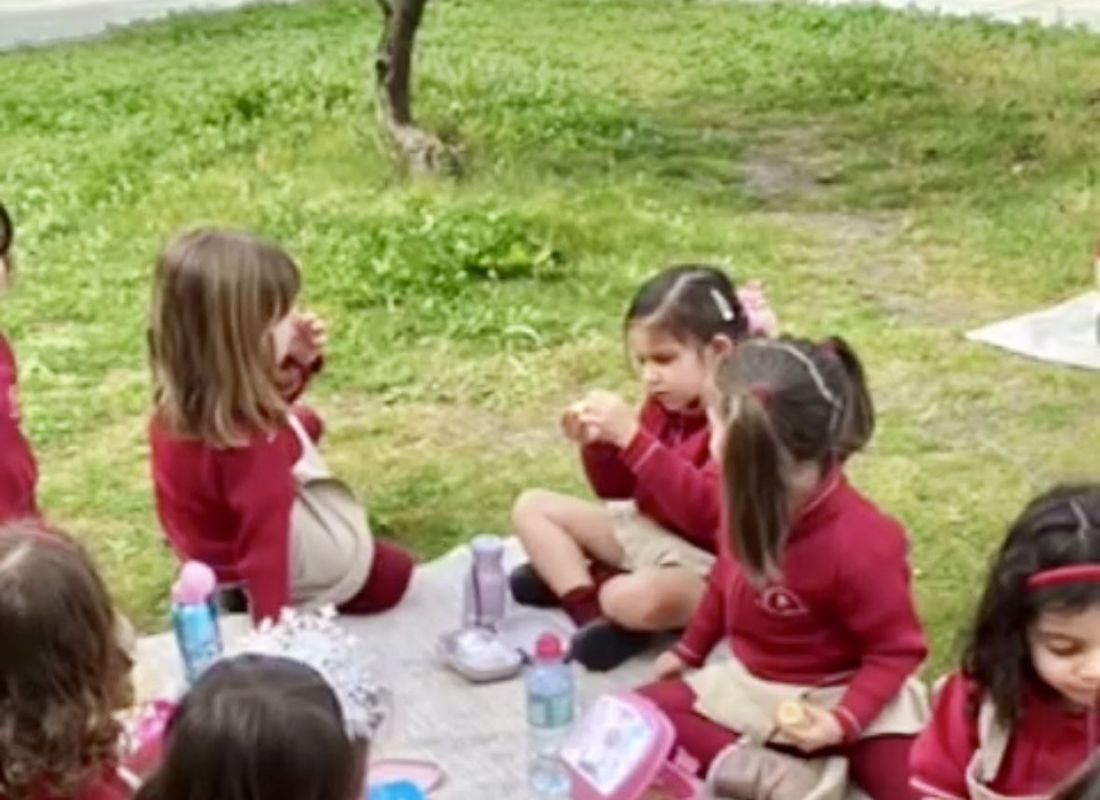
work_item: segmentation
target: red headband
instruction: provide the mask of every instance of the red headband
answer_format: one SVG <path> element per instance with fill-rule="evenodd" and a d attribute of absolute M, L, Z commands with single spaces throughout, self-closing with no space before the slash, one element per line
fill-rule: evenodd
<path fill-rule="evenodd" d="M 1032 591 L 1058 587 L 1079 583 L 1100 583 L 1100 564 L 1082 564 L 1045 570 L 1034 574 L 1027 579 L 1026 586 L 1028 590 Z"/>

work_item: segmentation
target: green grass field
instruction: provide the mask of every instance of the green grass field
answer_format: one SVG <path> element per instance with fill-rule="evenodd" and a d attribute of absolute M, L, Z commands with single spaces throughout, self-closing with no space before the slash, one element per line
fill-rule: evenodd
<path fill-rule="evenodd" d="M 21 222 L 21 276 L 0 314 L 21 358 L 26 424 L 41 459 L 43 505 L 92 544 L 123 607 L 149 629 L 161 625 L 170 566 L 153 515 L 144 429 L 150 394 L 144 352 L 145 309 L 153 256 L 168 235 L 197 222 L 247 226 L 284 242 L 305 265 L 307 302 L 328 319 L 334 334 L 329 370 L 312 397 L 330 423 L 330 461 L 368 496 L 376 528 L 433 557 L 478 531 L 506 531 L 512 497 L 531 484 L 584 491 L 574 455 L 555 433 L 557 408 L 596 384 L 636 393 L 619 338 L 620 316 L 633 286 L 659 266 L 689 258 L 725 261 L 739 279 L 765 279 L 788 331 L 849 336 L 867 360 L 882 420 L 877 442 L 852 468 L 857 483 L 910 526 L 923 612 L 936 641 L 936 668 L 948 664 L 990 552 L 1028 495 L 1055 480 L 1095 473 L 1100 454 L 1097 376 L 1037 365 L 963 342 L 966 328 L 1086 289 L 1100 216 L 1096 131 L 1100 121 L 1100 40 L 1086 35 L 858 10 L 662 0 L 520 3 L 511 0 L 433 0 L 419 48 L 418 108 L 425 122 L 463 144 L 466 169 L 458 179 L 410 183 L 397 174 L 375 132 L 368 82 L 378 19 L 370 2 L 319 0 L 292 7 L 178 19 L 86 44 L 0 56 L 0 189 Z"/>

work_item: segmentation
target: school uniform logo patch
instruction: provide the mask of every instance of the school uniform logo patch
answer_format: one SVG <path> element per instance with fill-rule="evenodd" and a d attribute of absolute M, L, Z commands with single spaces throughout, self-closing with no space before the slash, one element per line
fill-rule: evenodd
<path fill-rule="evenodd" d="M 779 616 L 788 617 L 802 615 L 808 613 L 808 609 L 802 600 L 795 593 L 783 586 L 770 586 L 762 592 L 757 602 L 767 613 Z"/>

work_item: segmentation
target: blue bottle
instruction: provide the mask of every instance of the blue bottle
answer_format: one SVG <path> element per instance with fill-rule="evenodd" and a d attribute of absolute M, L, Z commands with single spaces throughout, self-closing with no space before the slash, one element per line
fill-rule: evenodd
<path fill-rule="evenodd" d="M 222 642 L 214 599 L 216 580 L 214 573 L 207 565 L 194 561 L 188 561 L 183 567 L 172 591 L 172 619 L 186 678 L 189 684 L 194 683 L 209 666 L 219 659 L 222 653 Z"/>
<path fill-rule="evenodd" d="M 572 670 L 565 660 L 561 642 L 552 634 L 545 634 L 537 641 L 534 662 L 525 676 L 528 728 L 528 783 L 535 797 L 545 800 L 554 800 L 571 797 L 571 777 L 561 757 L 561 748 L 573 723 L 575 706 L 575 691 Z"/>

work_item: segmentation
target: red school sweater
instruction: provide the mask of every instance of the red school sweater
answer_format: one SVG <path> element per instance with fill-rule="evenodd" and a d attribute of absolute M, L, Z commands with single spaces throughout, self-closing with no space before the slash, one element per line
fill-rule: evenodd
<path fill-rule="evenodd" d="M 1046 796 L 1088 761 L 1097 744 L 1097 715 L 1073 709 L 1030 686 L 1025 693 L 1021 719 L 1013 729 L 1002 764 L 990 788 L 1008 797 Z M 960 674 L 954 674 L 944 686 L 936 701 L 932 720 L 918 738 L 911 753 L 912 785 L 919 796 L 952 800 L 969 800 L 966 773 L 979 747 L 977 711 L 982 694 L 978 686 Z"/>
<path fill-rule="evenodd" d="M 724 635 L 736 657 L 757 677 L 776 682 L 812 685 L 848 685 L 836 712 L 848 740 L 854 739 L 872 722 L 923 662 L 928 650 L 911 594 L 907 539 L 903 528 L 850 486 L 841 471 L 835 470 L 827 475 L 792 527 L 781 565 L 783 580 L 759 590 L 747 579 L 722 536 L 719 560 L 710 574 L 706 596 L 675 651 L 689 665 L 699 667 Z"/>
<path fill-rule="evenodd" d="M 198 440 L 175 437 L 155 415 L 150 422 L 151 466 L 158 516 L 169 543 L 180 559 L 195 559 L 210 565 L 221 584 L 242 584 L 248 594 L 253 619 L 276 618 L 291 599 L 290 518 L 296 495 L 292 468 L 302 455 L 301 443 L 288 423 L 271 435 L 255 434 L 244 447 L 216 447 Z M 314 442 L 320 439 L 323 428 L 320 418 L 308 408 L 296 406 L 293 410 Z M 288 400 L 298 396 L 321 365 L 319 361 L 310 368 L 295 368 L 296 378 L 288 393 Z"/>
<path fill-rule="evenodd" d="M 18 396 L 17 369 L 14 353 L 4 337 L 0 335 L 0 522 L 20 517 L 37 515 L 36 490 L 38 471 L 33 453 L 20 428 L 20 408 Z"/>
<path fill-rule="evenodd" d="M 719 473 L 710 456 L 710 430 L 706 415 L 699 411 L 684 413 L 670 412 L 657 401 L 648 399 L 641 410 L 638 433 L 625 449 L 606 443 L 589 444 L 582 449 L 582 462 L 595 495 L 605 500 L 633 499 L 641 513 L 700 547 L 711 552 L 716 550 L 715 535 L 720 523 L 720 496 Z"/>

